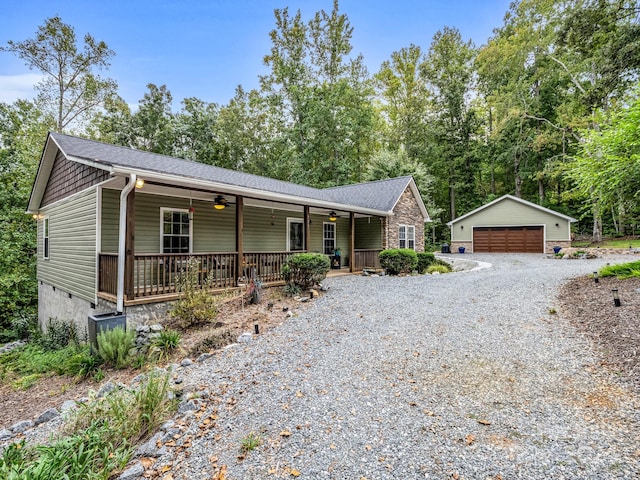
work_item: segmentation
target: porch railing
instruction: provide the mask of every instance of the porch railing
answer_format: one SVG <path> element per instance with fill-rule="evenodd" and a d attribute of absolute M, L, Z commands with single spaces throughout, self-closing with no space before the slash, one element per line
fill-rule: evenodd
<path fill-rule="evenodd" d="M 245 276 L 251 278 L 255 275 L 256 279 L 263 283 L 277 282 L 283 280 L 282 273 L 282 267 L 287 257 L 291 256 L 293 252 L 259 252 L 257 253 L 245 253 L 243 267 Z"/>
<path fill-rule="evenodd" d="M 379 254 L 383 249 L 355 249 L 354 252 L 354 271 L 361 271 L 366 268 L 373 268 L 377 269 L 380 268 Z"/>
<path fill-rule="evenodd" d="M 234 252 L 219 253 L 187 254 L 139 254 L 134 256 L 133 291 L 135 299 L 178 293 L 181 276 L 186 272 L 189 259 L 194 258 L 198 269 L 198 284 L 199 288 L 223 289 L 237 286 L 237 270 L 238 254 Z M 282 265 L 291 252 L 253 252 L 244 254 L 241 272 L 246 279 L 255 278 L 263 283 L 277 282 L 282 280 Z M 100 292 L 115 296 L 117 292 L 117 254 L 108 254 L 100 253 L 99 258 L 98 287 Z"/>

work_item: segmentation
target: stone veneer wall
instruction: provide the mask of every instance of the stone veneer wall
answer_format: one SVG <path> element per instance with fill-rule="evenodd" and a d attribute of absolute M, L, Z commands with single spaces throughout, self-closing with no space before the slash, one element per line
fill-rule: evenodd
<path fill-rule="evenodd" d="M 547 240 L 545 248 L 546 248 L 546 253 L 554 253 L 553 251 L 553 247 L 558 246 L 564 249 L 565 248 L 570 248 L 571 246 L 571 241 L 551 241 Z"/>
<path fill-rule="evenodd" d="M 458 248 L 460 247 L 464 247 L 465 249 L 465 253 L 473 253 L 473 249 L 472 247 L 473 245 L 471 241 L 459 241 L 455 242 L 452 242 L 450 246 L 450 251 L 453 253 L 458 253 Z"/>
<path fill-rule="evenodd" d="M 387 232 L 385 239 L 388 237 L 388 244 L 383 246 L 386 248 L 399 248 L 398 229 L 398 225 L 413 225 L 415 228 L 415 250 L 418 252 L 424 252 L 424 220 L 417 202 L 410 188 L 408 186 L 403 193 L 394 210 L 395 215 L 388 217 L 386 224 Z"/>
<path fill-rule="evenodd" d="M 462 246 L 466 248 L 465 253 L 473 253 L 473 246 L 472 242 L 468 241 L 461 241 L 457 242 L 452 242 L 450 246 L 451 253 L 458 253 L 458 247 Z M 558 246 L 562 248 L 571 248 L 571 241 L 546 241 L 545 249 L 545 253 L 553 253 L 553 247 Z"/>
<path fill-rule="evenodd" d="M 99 298 L 95 305 L 85 300 L 72 295 L 60 289 L 43 282 L 39 282 L 38 291 L 38 318 L 40 326 L 46 329 L 49 319 L 67 322 L 73 322 L 76 326 L 81 337 L 85 336 L 88 326 L 88 315 L 115 312 L 116 304 L 107 300 Z M 167 317 L 167 312 L 174 302 L 159 302 L 125 307 L 125 313 L 127 317 L 127 328 L 134 328 L 139 325 L 162 324 Z"/>

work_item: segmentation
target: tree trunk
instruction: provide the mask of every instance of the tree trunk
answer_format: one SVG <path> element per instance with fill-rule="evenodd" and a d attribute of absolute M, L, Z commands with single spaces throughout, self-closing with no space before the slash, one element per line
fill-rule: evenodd
<path fill-rule="evenodd" d="M 600 210 L 598 206 L 594 202 L 593 209 L 593 223 L 592 242 L 597 243 L 602 243 L 602 222 Z"/>
<path fill-rule="evenodd" d="M 515 190 L 515 196 L 521 199 L 521 195 L 522 179 L 519 170 L 520 163 L 521 161 L 517 153 L 514 158 L 514 168 Z"/>

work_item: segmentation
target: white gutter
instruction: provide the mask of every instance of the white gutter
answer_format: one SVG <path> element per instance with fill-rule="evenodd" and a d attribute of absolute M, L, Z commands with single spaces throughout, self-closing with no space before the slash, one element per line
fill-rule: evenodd
<path fill-rule="evenodd" d="M 127 207 L 127 195 L 135 188 L 136 178 L 136 174 L 129 174 L 129 183 L 125 185 L 121 192 L 120 199 L 119 226 L 119 232 L 117 280 L 117 303 L 116 310 L 118 314 L 122 314 L 124 310 L 124 304 L 125 258 L 126 236 L 126 227 L 127 221 L 126 217 Z"/>

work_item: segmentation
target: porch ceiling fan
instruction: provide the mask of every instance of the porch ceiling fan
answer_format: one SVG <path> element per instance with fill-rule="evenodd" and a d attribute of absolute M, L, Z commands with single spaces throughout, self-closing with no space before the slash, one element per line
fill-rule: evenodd
<path fill-rule="evenodd" d="M 223 195 L 219 194 L 215 197 L 214 202 L 214 208 L 218 210 L 223 210 L 226 206 L 235 204 L 227 200 Z"/>

